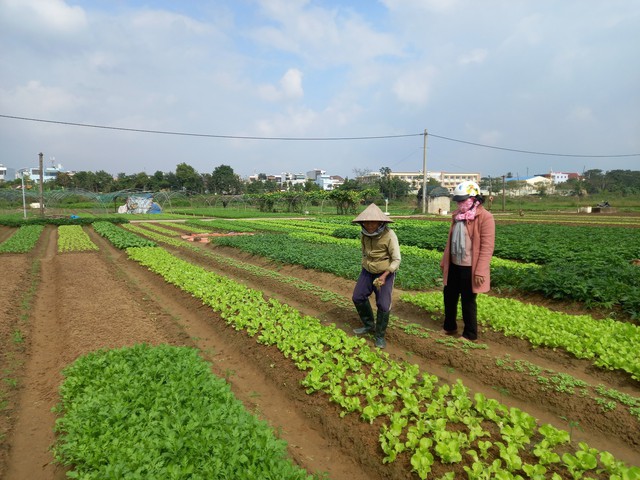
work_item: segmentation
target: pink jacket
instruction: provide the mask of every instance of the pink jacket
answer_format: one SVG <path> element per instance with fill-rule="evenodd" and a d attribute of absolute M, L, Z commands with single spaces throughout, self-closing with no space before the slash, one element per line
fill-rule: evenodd
<path fill-rule="evenodd" d="M 471 221 L 467 221 L 466 225 L 472 242 L 472 275 L 480 275 L 485 277 L 485 281 L 482 286 L 478 287 L 472 282 L 472 289 L 474 293 L 487 293 L 490 289 L 490 263 L 494 249 L 495 239 L 495 222 L 491 213 L 485 210 L 481 205 L 477 207 L 477 213 L 475 219 Z M 451 236 L 454 222 L 452 221 L 448 239 L 440 265 L 443 273 L 443 281 L 445 286 L 447 283 L 448 272 L 451 261 L 450 249 L 451 247 Z"/>

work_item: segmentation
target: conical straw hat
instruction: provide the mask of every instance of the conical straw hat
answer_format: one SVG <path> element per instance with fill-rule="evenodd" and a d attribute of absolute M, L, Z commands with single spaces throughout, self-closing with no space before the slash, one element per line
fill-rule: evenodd
<path fill-rule="evenodd" d="M 353 223 L 358 223 L 366 221 L 374 221 L 386 223 L 394 223 L 388 216 L 384 214 L 380 208 L 373 203 L 372 203 L 351 222 Z"/>

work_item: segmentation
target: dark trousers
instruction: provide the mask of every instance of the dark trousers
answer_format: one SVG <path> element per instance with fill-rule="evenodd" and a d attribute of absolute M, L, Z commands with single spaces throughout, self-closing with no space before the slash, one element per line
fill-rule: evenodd
<path fill-rule="evenodd" d="M 373 274 L 362 268 L 361 272 L 354 289 L 352 299 L 355 304 L 359 304 L 367 301 L 371 294 L 375 292 L 376 303 L 377 309 L 382 312 L 386 312 L 390 311 L 392 298 L 392 295 L 395 273 L 389 273 L 385 280 L 385 284 L 379 288 L 374 287 L 373 282 L 381 274 Z"/>
<path fill-rule="evenodd" d="M 444 298 L 445 319 L 443 328 L 448 332 L 456 331 L 457 327 L 457 310 L 458 302 L 461 298 L 462 316 L 464 324 L 464 329 L 462 335 L 469 340 L 477 340 L 477 309 L 476 300 L 477 294 L 473 293 L 472 289 L 471 266 L 459 266 L 451 263 L 448 271 L 447 284 L 444 288 L 443 294 Z"/>

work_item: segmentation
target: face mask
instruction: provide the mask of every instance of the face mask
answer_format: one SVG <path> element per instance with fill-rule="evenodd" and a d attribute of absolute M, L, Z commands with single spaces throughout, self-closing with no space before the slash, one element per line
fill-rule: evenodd
<path fill-rule="evenodd" d="M 457 202 L 459 213 L 465 213 L 471 209 L 473 207 L 474 203 L 474 199 L 470 197 L 470 198 L 460 202 Z"/>

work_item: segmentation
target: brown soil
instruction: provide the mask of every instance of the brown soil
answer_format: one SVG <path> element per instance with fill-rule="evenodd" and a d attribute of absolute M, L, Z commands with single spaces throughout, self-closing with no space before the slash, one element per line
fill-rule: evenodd
<path fill-rule="evenodd" d="M 214 373 L 227 379 L 236 395 L 250 409 L 268 421 L 289 446 L 290 457 L 311 472 L 327 472 L 330 479 L 415 479 L 405 458 L 384 466 L 377 440 L 379 424 L 365 424 L 352 414 L 340 419 L 338 409 L 322 394 L 307 395 L 298 383 L 303 375 L 275 349 L 257 344 L 254 339 L 227 326 L 213 311 L 133 262 L 88 228 L 88 233 L 101 250 L 91 253 L 57 254 L 55 227 L 47 227 L 37 249 L 27 255 L 3 255 L 0 259 L 0 275 L 4 280 L 0 295 L 0 376 L 6 380 L 0 387 L 0 402 L 9 402 L 0 417 L 0 479 L 64 479 L 66 470 L 54 464 L 49 448 L 55 440 L 53 407 L 57 402 L 62 368 L 92 350 L 132 345 L 138 343 L 198 346 L 204 359 L 212 362 Z M 531 348 L 527 343 L 488 331 L 481 334 L 487 349 L 467 350 L 457 341 L 453 347 L 439 343 L 439 320 L 427 317 L 416 308 L 396 300 L 393 313 L 398 317 L 388 334 L 388 353 L 394 358 L 407 360 L 449 382 L 459 378 L 470 388 L 527 411 L 542 421 L 567 429 L 567 422 L 573 422 L 573 439 L 612 453 L 629 464 L 639 465 L 640 423 L 621 406 L 605 414 L 591 398 L 544 391 L 532 376 L 496 367 L 496 359 L 509 355 L 510 360 L 521 360 L 573 376 L 595 386 L 601 384 L 638 397 L 640 386 L 623 374 L 599 370 L 562 352 Z M 202 253 L 166 247 L 173 253 L 260 290 L 326 322 L 350 331 L 360 323 L 349 303 L 353 282 L 299 267 L 279 265 L 229 249 L 197 244 Z M 264 276 L 257 276 L 219 262 L 204 253 L 214 253 L 273 269 L 284 275 L 295 277 L 343 296 L 344 301 L 326 302 L 309 292 Z M 429 339 L 403 333 L 401 323 L 417 323 L 429 329 Z"/>

